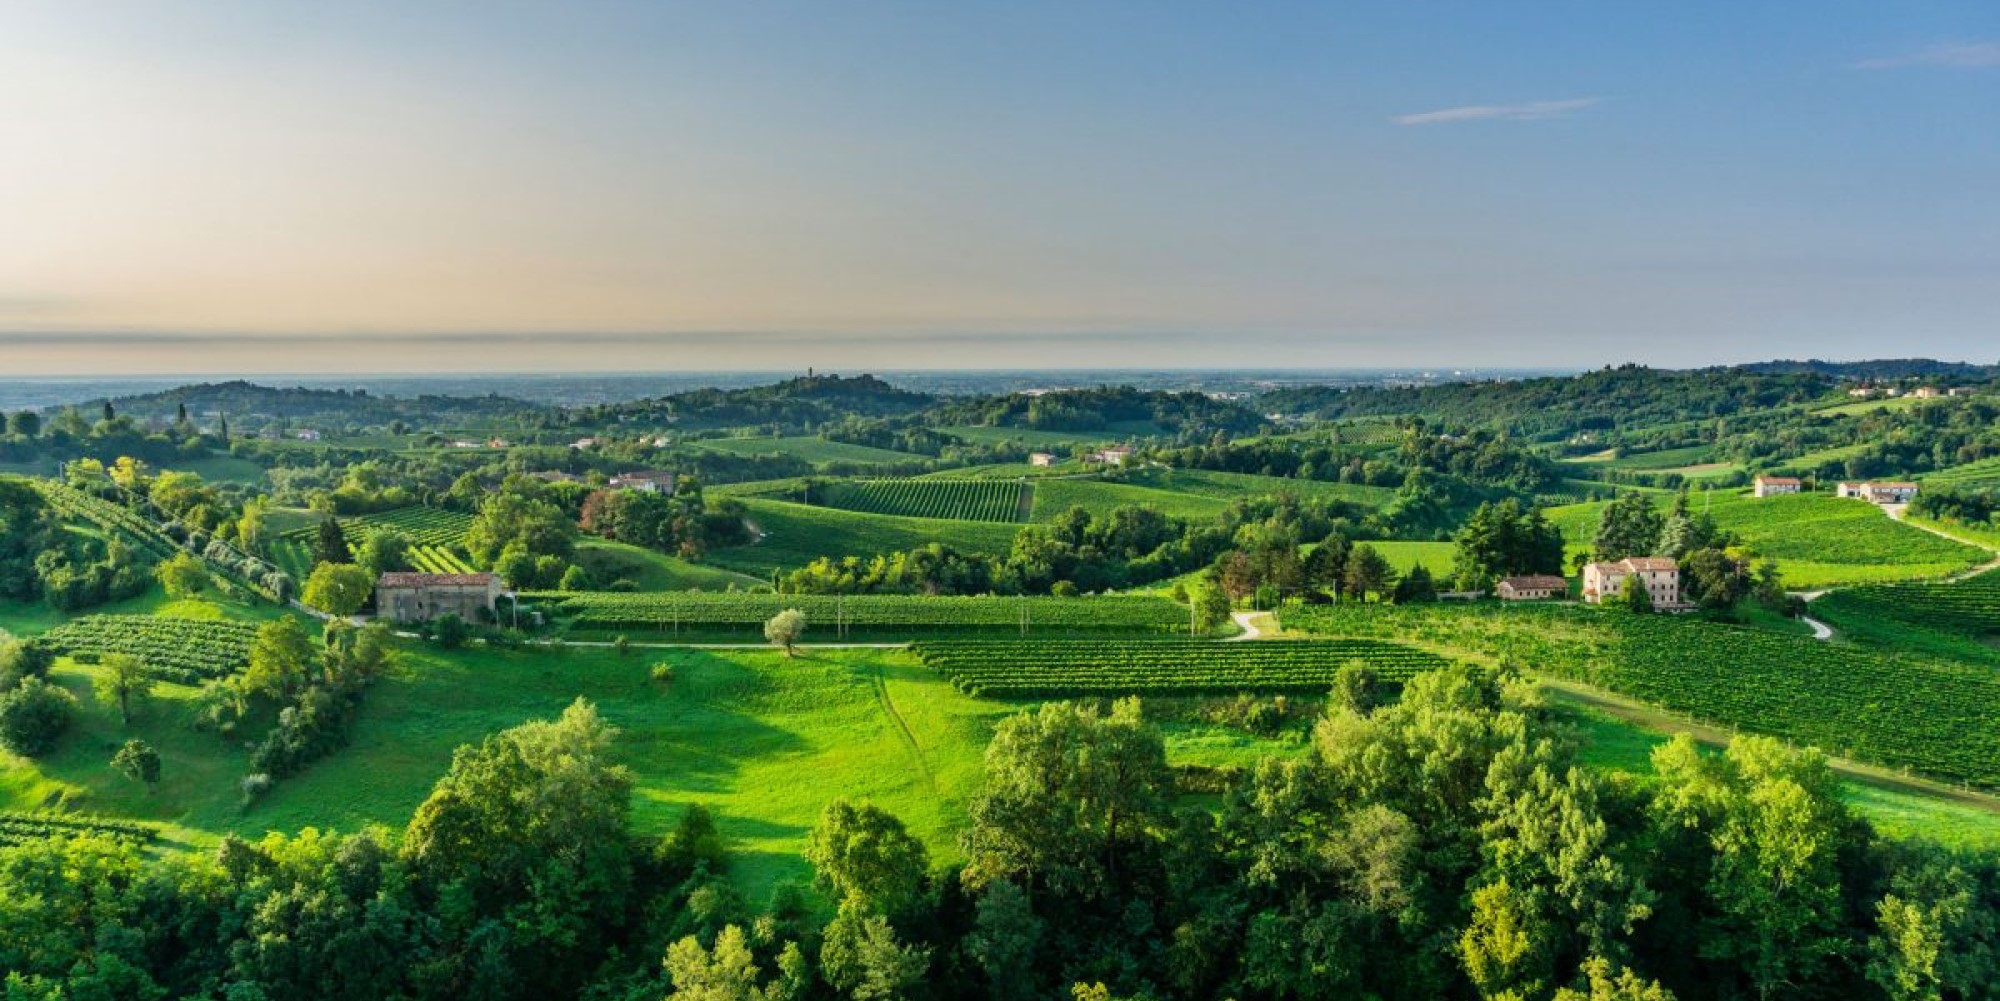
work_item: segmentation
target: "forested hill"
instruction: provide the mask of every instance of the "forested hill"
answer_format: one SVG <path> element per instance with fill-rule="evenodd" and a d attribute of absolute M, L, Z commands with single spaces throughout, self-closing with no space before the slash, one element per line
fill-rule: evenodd
<path fill-rule="evenodd" d="M 1144 391 L 1128 386 L 1105 386 L 1089 389 L 1067 389 L 1035 394 L 1014 394 L 953 401 L 939 407 L 938 416 L 943 423 L 1000 426 L 1059 431 L 1119 430 L 1121 426 L 1169 432 L 1224 430 L 1234 432 L 1255 431 L 1263 421 L 1257 412 L 1241 404 L 1192 391 Z"/>
<path fill-rule="evenodd" d="M 1816 359 L 1802 361 L 1778 360 L 1742 365 L 1741 370 L 1763 374 L 1816 374 L 1846 379 L 1890 381 L 1917 378 L 1933 378 L 1983 380 L 2000 376 L 2000 365 L 1984 365 L 1919 358 L 1915 359 L 1884 359 L 1850 362 L 1833 362 Z"/>
<path fill-rule="evenodd" d="M 1623 366 L 1571 376 L 1495 382 L 1468 382 L 1419 387 L 1341 390 L 1314 387 L 1280 390 L 1257 399 L 1263 410 L 1325 418 L 1415 415 L 1447 425 L 1494 426 L 1531 440 L 1558 440 L 1583 432 L 1707 419 L 1823 398 L 1835 387 L 1836 379 L 1819 373 L 1767 374 L 1737 368 L 1682 371 Z"/>
<path fill-rule="evenodd" d="M 793 378 L 769 385 L 730 389 L 704 388 L 654 399 L 583 409 L 573 415 L 579 423 L 606 423 L 616 421 L 672 421 L 684 427 L 736 427 L 762 425 L 793 427 L 817 425 L 851 416 L 888 417 L 908 415 L 933 405 L 937 397 L 900 388 L 869 374 L 850 377 L 828 374 Z"/>
<path fill-rule="evenodd" d="M 183 405 L 191 416 L 224 414 L 239 428 L 254 427 L 262 419 L 321 420 L 350 425 L 385 425 L 399 419 L 414 424 L 481 422 L 502 419 L 517 421 L 553 415 L 554 410 L 531 402 L 495 395 L 473 396 L 426 395 L 406 398 L 370 394 L 366 389 L 333 389 L 267 386 L 236 379 L 228 382 L 195 384 L 152 393 L 119 397 L 109 401 L 117 413 L 140 420 L 173 421 Z M 95 400 L 79 405 L 80 410 L 94 415 L 106 401 Z"/>

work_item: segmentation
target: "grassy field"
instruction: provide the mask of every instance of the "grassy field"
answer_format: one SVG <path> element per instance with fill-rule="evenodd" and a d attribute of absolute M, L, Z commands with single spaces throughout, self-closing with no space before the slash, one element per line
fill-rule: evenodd
<path fill-rule="evenodd" d="M 1942 402 L 1934 399 L 1922 399 L 1912 396 L 1905 396 L 1896 398 L 1860 400 L 1814 409 L 1813 414 L 1824 416 L 1850 416 L 1871 413 L 1881 410 L 1895 412 L 1913 408 L 1921 405 L 1934 404 Z"/>
<path fill-rule="evenodd" d="M 931 542 L 940 542 L 965 551 L 1006 553 L 1020 527 L 1009 524 L 869 515 L 753 497 L 743 499 L 750 520 L 765 534 L 762 541 L 754 545 L 713 550 L 706 559 L 713 565 L 767 579 L 773 569 L 801 567 L 820 556 L 870 555 L 916 548 Z"/>
<path fill-rule="evenodd" d="M 921 461 L 926 457 L 896 451 L 829 441 L 810 436 L 753 437 L 702 439 L 691 443 L 697 446 L 715 451 L 747 456 L 772 455 L 789 455 L 814 463 L 842 462 L 879 465 Z"/>
<path fill-rule="evenodd" d="M 714 591 L 726 590 L 732 584 L 741 589 L 768 584 L 768 580 L 660 553 L 628 544 L 598 539 L 592 539 L 578 543 L 575 559 L 599 586 L 619 580 L 631 580 L 643 591 L 705 590 Z"/>
<path fill-rule="evenodd" d="M 1451 574 L 1455 545 L 1449 542 L 1433 541 L 1364 541 L 1382 554 L 1399 573 L 1407 573 L 1411 568 L 1421 565 L 1441 580 Z"/>
<path fill-rule="evenodd" d="M 1982 550 L 1937 537 L 1914 527 L 1891 522 L 1876 505 L 1819 494 L 1757 499 L 1742 491 L 1695 492 L 1690 502 L 1695 511 L 1708 510 L 1720 528 L 1735 534 L 1758 555 L 1778 559 L 1786 585 L 1797 588 L 1940 577 L 1984 562 Z M 1572 549 L 1588 549 L 1605 505 L 1604 501 L 1549 509 L 1549 518 L 1561 529 Z M 1663 509 L 1671 504 L 1671 493 L 1655 498 Z"/>

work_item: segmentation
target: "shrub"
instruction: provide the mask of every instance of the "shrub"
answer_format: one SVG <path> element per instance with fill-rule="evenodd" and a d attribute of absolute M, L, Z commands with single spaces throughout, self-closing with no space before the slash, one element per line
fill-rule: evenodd
<path fill-rule="evenodd" d="M 74 715 L 76 701 L 69 693 L 37 677 L 27 677 L 11 691 L 0 696 L 0 745 L 23 756 L 36 757 L 51 751 Z"/>

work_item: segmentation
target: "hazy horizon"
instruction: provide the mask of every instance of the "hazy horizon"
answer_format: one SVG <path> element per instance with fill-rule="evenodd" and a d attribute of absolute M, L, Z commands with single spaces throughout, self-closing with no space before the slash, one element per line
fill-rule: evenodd
<path fill-rule="evenodd" d="M 23 3 L 0 10 L 0 116 L 11 128 L 0 162 L 8 239 L 0 247 L 0 376 L 660 370 L 1587 367 L 1630 361 L 1679 368 L 1785 358 L 1939 357 L 1990 361 L 2000 308 L 2000 6 L 1973 2 L 1795 5 L 1276 5 L 1247 9 L 1126 4 L 589 5 L 469 8 L 436 0 L 327 7 L 193 0 L 172 5 Z"/>

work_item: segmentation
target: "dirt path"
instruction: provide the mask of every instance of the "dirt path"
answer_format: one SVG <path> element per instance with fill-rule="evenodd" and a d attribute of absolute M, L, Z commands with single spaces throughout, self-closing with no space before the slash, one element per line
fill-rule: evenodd
<path fill-rule="evenodd" d="M 891 721 L 901 741 L 907 746 L 914 758 L 927 786 L 934 795 L 938 792 L 935 776 L 913 732 L 895 705 L 888 691 L 883 666 L 878 662 L 872 678 L 874 691 L 878 701 Z"/>
<path fill-rule="evenodd" d="M 1660 708 L 1595 687 L 1541 675 L 1537 682 L 1556 699 L 1589 707 L 1645 729 L 1667 734 L 1688 733 L 1701 743 L 1718 747 L 1726 746 L 1735 734 L 1723 728 L 1678 717 Z M 1847 759 L 1829 756 L 1829 767 L 1844 778 L 1860 784 L 1902 792 L 1932 796 L 2000 815 L 2000 797 L 1902 774 L 1892 770 Z"/>
<path fill-rule="evenodd" d="M 1259 624 L 1270 621 L 1270 612 L 1234 612 L 1231 618 L 1244 630 L 1240 634 L 1224 639 L 1223 642 L 1236 642 L 1272 638 L 1277 631 L 1274 624 L 1268 632 Z"/>
<path fill-rule="evenodd" d="M 1822 621 L 1801 614 L 1800 621 L 1811 627 L 1813 631 L 1813 638 L 1822 641 L 1830 641 L 1834 635 L 1833 629 Z"/>

